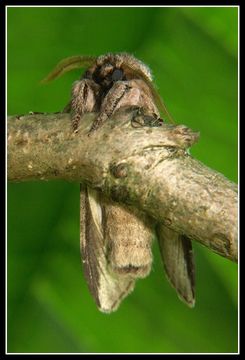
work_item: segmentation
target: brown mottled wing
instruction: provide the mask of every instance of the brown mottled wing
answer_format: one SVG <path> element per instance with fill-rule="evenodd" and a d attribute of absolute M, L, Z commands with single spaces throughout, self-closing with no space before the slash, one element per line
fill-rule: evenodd
<path fill-rule="evenodd" d="M 194 307 L 195 303 L 195 285 L 194 262 L 192 247 L 191 241 L 187 237 L 176 232 L 170 229 L 163 225 L 158 225 L 157 230 L 157 235 L 161 254 L 165 270 L 167 277 L 172 285 L 176 290 L 179 297 L 183 301 L 190 307 Z"/>
<path fill-rule="evenodd" d="M 86 279 L 91 293 L 94 298 L 99 309 L 103 312 L 109 313 L 116 310 L 123 299 L 125 297 L 133 290 L 135 281 L 132 277 L 122 276 L 113 272 L 109 267 L 107 256 L 107 245 L 103 236 L 102 219 L 102 213 L 100 205 L 98 192 L 89 188 L 85 189 L 81 187 L 80 196 L 80 244 L 83 267 Z"/>

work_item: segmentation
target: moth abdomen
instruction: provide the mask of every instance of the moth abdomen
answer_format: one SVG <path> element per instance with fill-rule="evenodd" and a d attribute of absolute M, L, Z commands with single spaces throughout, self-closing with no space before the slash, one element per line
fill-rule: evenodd
<path fill-rule="evenodd" d="M 121 274 L 129 275 L 135 278 L 144 278 L 149 274 L 151 270 L 152 260 L 151 244 L 152 240 L 150 236 L 138 241 L 134 241 L 133 239 L 128 240 L 124 238 L 120 237 L 120 242 L 116 242 L 112 244 L 112 248 L 108 255 L 109 259 L 110 265 L 114 272 Z M 138 236 L 140 237 L 140 233 Z"/>
<path fill-rule="evenodd" d="M 108 248 L 108 261 L 111 269 L 114 273 L 129 275 L 134 278 L 143 278 L 147 276 L 151 270 L 152 258 L 151 246 L 153 237 L 153 230 L 151 224 L 148 223 L 146 218 L 138 211 L 132 209 L 128 209 L 111 201 L 104 207 L 105 223 L 104 234 Z"/>
<path fill-rule="evenodd" d="M 130 265 L 122 267 L 113 267 L 113 271 L 121 275 L 131 276 L 133 278 L 143 278 L 149 275 L 149 274 L 151 270 L 151 264 L 144 266 L 138 266 Z"/>

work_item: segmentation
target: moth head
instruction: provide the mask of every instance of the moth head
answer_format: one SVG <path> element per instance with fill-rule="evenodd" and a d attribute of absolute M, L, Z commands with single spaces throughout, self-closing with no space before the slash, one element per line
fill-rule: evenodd
<path fill-rule="evenodd" d="M 158 108 L 166 117 L 170 122 L 175 123 L 167 110 L 164 103 L 154 85 L 152 79 L 152 75 L 148 66 L 128 53 L 119 53 L 115 54 L 109 53 L 98 57 L 88 56 L 75 56 L 67 58 L 59 62 L 57 66 L 40 82 L 45 83 L 55 79 L 68 72 L 74 69 L 83 68 L 87 69 L 83 75 L 82 78 L 92 79 L 94 81 L 107 91 L 116 81 L 126 81 L 134 79 L 142 79 L 148 87 L 151 94 Z"/>
<path fill-rule="evenodd" d="M 109 62 L 110 61 L 106 62 L 102 63 L 104 64 L 94 66 L 86 71 L 83 77 L 92 79 L 93 81 L 99 85 L 104 89 L 110 89 L 113 85 L 114 83 L 118 81 L 127 80 L 124 72 L 123 68 L 115 65 L 113 61 Z"/>
<path fill-rule="evenodd" d="M 115 54 L 109 53 L 96 58 L 96 63 L 87 70 L 84 76 L 86 78 L 90 78 L 98 84 L 103 88 L 108 88 L 112 87 L 115 82 L 120 81 L 126 81 L 139 78 L 145 81 L 146 78 L 151 83 L 152 79 L 151 73 L 149 68 L 139 60 L 129 54 L 125 53 L 119 53 Z"/>
<path fill-rule="evenodd" d="M 108 53 L 97 58 L 95 64 L 90 68 L 86 74 L 89 78 L 91 78 L 100 85 L 106 89 L 110 88 L 115 81 L 120 81 L 124 80 L 126 81 L 134 79 L 141 79 L 147 86 L 155 103 L 158 108 L 162 113 L 165 119 L 172 123 L 175 123 L 168 111 L 162 99 L 154 85 L 151 71 L 148 66 L 133 56 L 127 53 L 120 53 L 116 54 Z"/>

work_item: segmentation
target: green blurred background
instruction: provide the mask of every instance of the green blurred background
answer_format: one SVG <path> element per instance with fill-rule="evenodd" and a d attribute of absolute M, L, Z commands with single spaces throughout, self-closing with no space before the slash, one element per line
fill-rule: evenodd
<path fill-rule="evenodd" d="M 189 352 L 236 352 L 238 340 L 237 325 L 237 265 L 211 252 L 199 244 L 194 242 L 196 260 L 196 307 L 190 310 L 179 300 L 164 275 L 157 245 L 154 245 L 154 262 L 152 272 L 148 278 L 138 281 L 134 292 L 126 298 L 117 312 L 110 315 L 100 313 L 88 291 L 81 269 L 79 243 L 79 183 L 45 182 L 8 183 L 8 352 L 94 352 L 134 352 L 184 353 Z M 151 67 L 159 91 L 176 122 L 184 124 L 201 133 L 200 141 L 190 150 L 195 157 L 210 167 L 222 173 L 232 181 L 237 182 L 237 137 L 238 127 L 237 114 L 238 108 L 237 87 L 238 7 L 119 8 L 50 8 L 14 8 L 7 9 L 8 91 L 8 115 L 23 114 L 32 111 L 55 112 L 61 110 L 69 100 L 71 85 L 82 73 L 78 70 L 69 73 L 47 86 L 42 86 L 38 83 L 53 67 L 58 61 L 68 56 L 84 54 L 97 56 L 109 52 L 126 51 L 135 55 Z"/>

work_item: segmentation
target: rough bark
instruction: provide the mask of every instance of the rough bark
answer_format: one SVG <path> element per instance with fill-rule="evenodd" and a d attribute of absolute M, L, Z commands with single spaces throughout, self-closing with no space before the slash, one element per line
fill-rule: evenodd
<path fill-rule="evenodd" d="M 237 261 L 237 186 L 219 173 L 207 167 L 190 156 L 186 150 L 198 139 L 198 134 L 182 125 L 175 126 L 166 124 L 156 128 L 143 127 L 135 128 L 131 126 L 132 112 L 120 112 L 90 136 L 87 135 L 96 114 L 89 114 L 84 116 L 77 134 L 71 133 L 70 114 L 37 114 L 8 117 L 8 180 L 13 181 L 42 180 L 61 179 L 83 183 L 100 190 L 107 196 L 116 201 L 137 207 L 145 212 L 157 221 L 203 244 L 213 251 L 233 261 Z"/>

